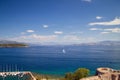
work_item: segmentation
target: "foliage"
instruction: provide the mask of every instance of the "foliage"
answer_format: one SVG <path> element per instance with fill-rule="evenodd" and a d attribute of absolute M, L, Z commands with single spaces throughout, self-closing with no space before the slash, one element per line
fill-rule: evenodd
<path fill-rule="evenodd" d="M 65 76 L 66 80 L 73 80 L 73 75 L 70 71 L 68 74 L 67 72 Z"/>
<path fill-rule="evenodd" d="M 85 68 L 80 68 L 76 70 L 74 74 L 74 76 L 75 80 L 79 80 L 80 79 L 88 76 L 89 74 L 89 70 Z"/>
<path fill-rule="evenodd" d="M 89 74 L 89 69 L 83 68 L 79 68 L 73 73 L 66 73 L 65 78 L 67 80 L 78 80 L 82 78 L 87 77 Z"/>
<path fill-rule="evenodd" d="M 24 44 L 0 44 L 0 47 L 26 47 L 28 45 Z"/>

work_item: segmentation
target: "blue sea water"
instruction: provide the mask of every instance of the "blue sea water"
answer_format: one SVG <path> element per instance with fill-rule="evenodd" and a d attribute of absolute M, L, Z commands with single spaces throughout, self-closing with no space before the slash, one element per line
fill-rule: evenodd
<path fill-rule="evenodd" d="M 36 46 L 38 47 L 33 46 L 35 47 L 21 48 L 0 48 L 0 71 L 2 71 L 4 66 L 8 66 L 17 65 L 19 70 L 24 71 L 29 71 L 36 72 L 42 74 L 50 74 L 63 75 L 67 72 L 72 72 L 76 70 L 77 68 L 81 68 L 82 67 L 90 69 L 91 73 L 91 75 L 95 74 L 95 72 L 96 68 L 101 67 L 108 67 L 118 69 L 120 69 L 120 47 L 116 46 L 117 47 L 113 46 Z M 65 51 L 65 53 L 63 53 L 63 48 Z M 15 70 L 16 69 L 11 69 L 11 70 Z M 14 68 L 14 66 L 12 67 Z"/>

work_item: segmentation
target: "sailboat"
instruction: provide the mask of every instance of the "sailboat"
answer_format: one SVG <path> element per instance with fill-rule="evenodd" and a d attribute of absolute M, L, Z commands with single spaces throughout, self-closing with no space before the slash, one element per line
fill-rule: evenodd
<path fill-rule="evenodd" d="M 65 53 L 66 53 L 65 49 L 63 49 L 62 52 Z"/>

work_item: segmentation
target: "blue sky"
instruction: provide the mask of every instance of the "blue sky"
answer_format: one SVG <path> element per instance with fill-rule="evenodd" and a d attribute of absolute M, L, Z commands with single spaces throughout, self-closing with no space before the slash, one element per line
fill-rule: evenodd
<path fill-rule="evenodd" d="M 38 43 L 36 42 L 43 43 L 49 42 L 62 43 L 75 43 L 92 42 L 108 40 L 112 40 L 119 41 L 120 39 L 119 34 L 120 36 L 120 0 L 0 0 L 0 39 L 3 40 L 10 40 L 24 42 Z"/>

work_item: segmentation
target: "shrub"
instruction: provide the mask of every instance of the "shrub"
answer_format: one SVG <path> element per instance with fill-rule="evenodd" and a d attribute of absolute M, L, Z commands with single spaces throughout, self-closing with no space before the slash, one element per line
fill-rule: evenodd
<path fill-rule="evenodd" d="M 67 80 L 73 80 L 73 75 L 70 71 L 69 73 L 66 73 L 65 78 Z"/>
<path fill-rule="evenodd" d="M 82 78 L 87 77 L 89 74 L 89 69 L 83 68 L 79 68 L 73 73 L 66 73 L 65 78 L 67 80 L 78 80 Z"/>
<path fill-rule="evenodd" d="M 75 80 L 79 80 L 80 79 L 88 76 L 89 74 L 89 70 L 85 68 L 81 68 L 77 69 L 74 73 L 74 78 Z"/>

